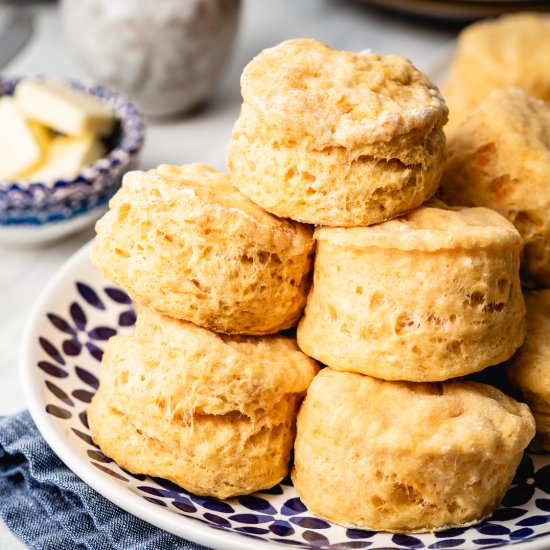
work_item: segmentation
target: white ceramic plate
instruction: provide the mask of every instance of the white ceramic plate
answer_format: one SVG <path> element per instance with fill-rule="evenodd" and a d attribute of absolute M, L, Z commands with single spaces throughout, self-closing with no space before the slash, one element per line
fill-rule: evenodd
<path fill-rule="evenodd" d="M 88 256 L 90 245 L 86 245 L 69 260 L 44 292 L 29 321 L 23 340 L 21 373 L 28 406 L 39 429 L 54 451 L 78 476 L 108 499 L 129 512 L 167 531 L 210 547 L 225 550 L 251 550 L 289 547 L 313 549 L 436 549 L 447 548 L 464 549 L 499 548 L 512 545 L 519 550 L 548 550 L 550 546 L 550 455 L 526 455 L 502 506 L 491 518 L 476 526 L 465 529 L 454 529 L 435 534 L 420 534 L 412 536 L 368 532 L 343 528 L 314 517 L 301 502 L 288 479 L 271 490 L 226 501 L 197 497 L 165 481 L 127 473 L 102 454 L 91 440 L 86 418 L 87 406 L 96 389 L 102 348 L 108 338 L 117 332 L 131 330 L 135 318 L 131 304 L 125 293 L 103 278 L 92 266 Z"/>

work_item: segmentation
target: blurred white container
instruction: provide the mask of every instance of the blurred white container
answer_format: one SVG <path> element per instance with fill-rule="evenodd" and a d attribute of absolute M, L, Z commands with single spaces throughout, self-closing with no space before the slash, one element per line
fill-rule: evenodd
<path fill-rule="evenodd" d="M 119 89 L 131 97 L 146 114 L 154 116 L 167 116 L 188 110 L 207 99 L 213 91 L 218 78 L 230 56 L 239 22 L 240 0 L 62 0 L 61 7 L 66 33 L 70 43 L 77 52 L 86 68 L 97 81 Z"/>

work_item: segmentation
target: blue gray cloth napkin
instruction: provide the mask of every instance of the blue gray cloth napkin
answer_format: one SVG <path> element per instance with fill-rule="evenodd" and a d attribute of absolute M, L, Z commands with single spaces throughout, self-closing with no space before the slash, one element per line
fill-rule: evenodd
<path fill-rule="evenodd" d="M 78 478 L 53 452 L 39 433 L 29 414 L 25 411 L 14 416 L 0 417 L 0 516 L 17 537 L 33 549 L 50 550 L 205 550 L 205 548 L 167 533 L 131 515 L 104 498 Z"/>

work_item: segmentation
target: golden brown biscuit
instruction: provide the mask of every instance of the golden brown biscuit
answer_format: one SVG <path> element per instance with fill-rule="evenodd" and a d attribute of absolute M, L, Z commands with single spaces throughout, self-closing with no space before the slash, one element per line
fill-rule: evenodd
<path fill-rule="evenodd" d="M 523 342 L 525 332 L 524 313 L 525 309 L 519 282 L 519 261 L 521 238 L 513 226 L 496 212 L 482 208 L 448 208 L 442 203 L 434 201 L 431 206 L 424 206 L 406 216 L 374 226 L 361 228 L 318 228 L 315 233 L 317 244 L 313 285 L 303 317 L 298 327 L 298 344 L 304 352 L 335 369 L 363 373 L 389 380 L 440 381 L 478 371 L 508 359 Z"/>
<path fill-rule="evenodd" d="M 384 381 L 359 374 L 337 372 L 328 368 L 321 371 L 312 383 L 298 416 L 293 482 L 304 504 L 315 514 L 347 527 L 395 532 L 437 531 L 478 522 L 492 513 L 510 485 L 525 448 L 534 434 L 534 421 L 529 409 L 491 386 L 463 381 L 429 384 Z"/>
<path fill-rule="evenodd" d="M 526 317 L 527 333 L 524 345 L 509 362 L 507 370 L 510 380 L 522 393 L 531 407 L 541 412 L 550 413 L 550 289 L 525 292 L 524 296 L 527 309 Z"/>
<path fill-rule="evenodd" d="M 100 375 L 100 388 L 93 400 L 88 415 L 92 436 L 103 452 L 129 471 L 166 478 L 196 494 L 224 498 L 272 487 L 286 475 L 295 433 L 296 413 L 307 388 L 318 369 L 316 363 L 301 352 L 293 339 L 281 336 L 249 337 L 220 335 L 186 322 L 164 317 L 144 308 L 139 308 L 135 335 L 118 335 L 109 340 L 104 353 Z"/>
<path fill-rule="evenodd" d="M 495 90 L 467 117 L 449 133 L 448 146 L 448 157 L 439 193 L 444 202 L 464 206 L 483 206 L 494 209 L 510 220 L 516 227 L 526 242 L 522 258 L 522 277 L 529 282 L 550 287 L 550 190 L 548 183 L 550 176 L 550 106 L 515 89 Z"/>
<path fill-rule="evenodd" d="M 437 89 L 407 59 L 397 56 L 382 56 L 368 52 L 358 54 L 334 50 L 314 40 L 290 40 L 262 52 L 247 65 L 241 79 L 243 105 L 228 147 L 228 165 L 235 185 L 255 202 L 274 214 L 310 223 L 329 225 L 367 225 L 389 219 L 418 206 L 434 193 L 440 179 L 445 146 L 442 128 L 446 121 L 447 109 Z"/>
<path fill-rule="evenodd" d="M 531 291 L 524 294 L 527 310 L 526 318 L 527 328 L 527 333 L 524 345 L 508 363 L 507 368 L 508 377 L 511 382 L 521 393 L 524 399 L 533 411 L 537 426 L 537 435 L 531 446 L 533 448 L 550 450 L 550 289 L 537 291 Z"/>
<path fill-rule="evenodd" d="M 532 409 L 532 413 L 536 424 L 536 434 L 529 446 L 530 449 L 536 451 L 550 451 L 550 413 L 540 412 Z"/>
<path fill-rule="evenodd" d="M 520 13 L 495 19 L 482 21 L 466 27 L 460 34 L 456 52 L 444 91 L 444 96 L 449 107 L 450 126 L 455 126 L 494 89 L 513 87 L 520 88 L 530 95 L 550 102 L 550 19 L 549 15 L 530 13 Z"/>
<path fill-rule="evenodd" d="M 97 237 L 92 250 L 92 262 L 107 277 L 124 288 L 135 301 L 172 317 L 184 319 L 218 332 L 253 334 L 273 333 L 295 324 L 301 315 L 306 298 L 313 251 L 312 228 L 287 220 L 281 220 L 265 212 L 231 186 L 230 177 L 200 163 L 178 167 L 163 165 L 147 172 L 131 172 L 125 175 L 122 188 L 110 202 L 110 210 L 96 225 Z"/>

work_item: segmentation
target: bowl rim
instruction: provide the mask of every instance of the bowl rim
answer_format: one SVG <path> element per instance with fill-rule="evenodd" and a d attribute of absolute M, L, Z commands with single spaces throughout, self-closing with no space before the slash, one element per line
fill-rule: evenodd
<path fill-rule="evenodd" d="M 122 134 L 120 142 L 104 156 L 84 168 L 73 178 L 61 179 L 48 183 L 38 181 L 22 180 L 14 181 L 0 180 L 0 194 L 6 196 L 12 193 L 22 193 L 31 196 L 35 193 L 50 194 L 61 188 L 69 188 L 74 185 L 82 186 L 93 183 L 97 177 L 120 165 L 127 165 L 140 151 L 144 142 L 146 129 L 144 119 L 137 107 L 123 94 L 107 86 L 99 84 L 87 79 L 79 79 L 39 74 L 30 74 L 26 75 L 0 75 L 0 97 L 7 95 L 12 95 L 16 87 L 21 81 L 29 80 L 62 84 L 84 92 L 106 102 L 114 109 L 121 126 Z"/>

